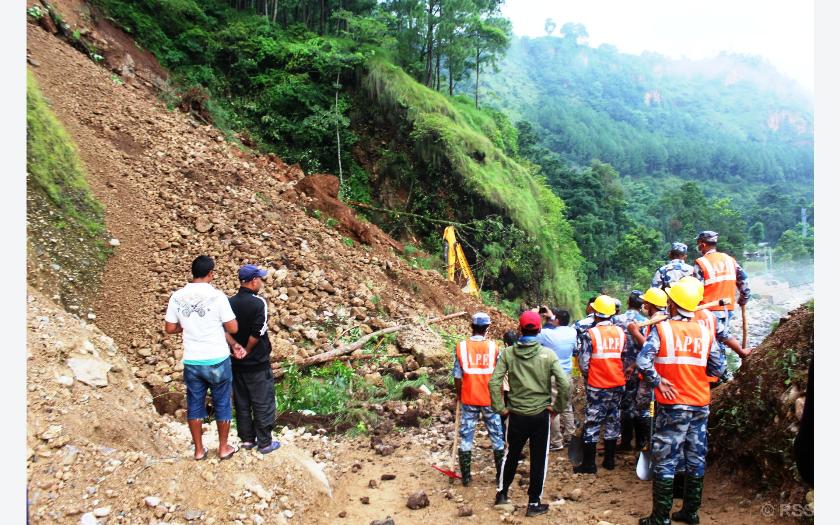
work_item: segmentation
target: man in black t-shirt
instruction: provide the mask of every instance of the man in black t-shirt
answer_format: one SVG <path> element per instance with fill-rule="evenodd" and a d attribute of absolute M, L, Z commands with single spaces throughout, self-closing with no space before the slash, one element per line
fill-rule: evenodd
<path fill-rule="evenodd" d="M 272 430 L 274 426 L 276 406 L 273 376 L 270 365 L 271 344 L 268 335 L 268 308 L 266 300 L 258 294 L 264 284 L 263 280 L 267 275 L 267 271 L 249 263 L 240 268 L 239 273 L 240 287 L 238 293 L 229 299 L 231 307 L 237 319 L 239 330 L 233 337 L 245 350 L 245 357 L 232 359 L 234 403 L 236 411 L 237 431 L 245 449 L 251 449 L 255 447 L 263 454 L 270 453 L 280 447 L 280 442 L 272 440 Z"/>

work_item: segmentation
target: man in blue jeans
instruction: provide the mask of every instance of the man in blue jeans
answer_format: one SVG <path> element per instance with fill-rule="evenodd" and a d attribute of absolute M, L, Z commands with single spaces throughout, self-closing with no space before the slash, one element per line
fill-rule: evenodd
<path fill-rule="evenodd" d="M 202 442 L 202 421 L 208 415 L 204 405 L 208 387 L 211 392 L 219 436 L 219 456 L 222 460 L 230 458 L 239 448 L 227 444 L 232 416 L 232 405 L 231 398 L 232 386 L 231 349 L 228 345 L 225 333 L 235 333 L 239 330 L 236 318 L 224 293 L 210 284 L 214 276 L 215 263 L 210 256 L 199 256 L 192 263 L 192 282 L 173 293 L 169 301 L 165 317 L 165 331 L 169 334 L 183 333 L 184 352 L 183 356 L 184 376 L 187 392 L 188 424 L 195 447 L 194 459 L 203 461 L 207 456 L 207 451 Z M 235 355 L 244 356 L 244 349 L 238 344 L 233 347 Z"/>

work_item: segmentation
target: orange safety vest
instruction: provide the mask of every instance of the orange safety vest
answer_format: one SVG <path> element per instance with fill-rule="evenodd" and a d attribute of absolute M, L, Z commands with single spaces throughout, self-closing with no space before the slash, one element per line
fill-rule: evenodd
<path fill-rule="evenodd" d="M 711 393 L 706 368 L 714 337 L 706 327 L 696 322 L 666 320 L 656 325 L 660 339 L 660 348 L 654 360 L 654 366 L 658 373 L 672 383 L 677 391 L 676 399 L 668 400 L 660 393 L 659 388 L 655 389 L 656 400 L 661 404 L 674 405 L 679 404 L 695 406 L 705 406 L 710 403 Z"/>
<path fill-rule="evenodd" d="M 591 327 L 588 332 L 592 345 L 592 353 L 590 359 L 588 377 L 588 385 L 597 388 L 612 388 L 625 385 L 625 379 L 621 355 L 625 345 L 625 333 L 620 327 L 613 325 L 604 325 Z"/>
<path fill-rule="evenodd" d="M 736 260 L 727 254 L 714 251 L 706 254 L 702 257 L 695 260 L 703 271 L 704 283 L 704 290 L 703 303 L 714 301 L 725 298 L 729 298 L 730 304 L 721 306 L 717 305 L 708 309 L 713 310 L 733 310 L 736 297 Z"/>
<path fill-rule="evenodd" d="M 456 348 L 456 356 L 460 363 L 463 373 L 461 387 L 461 402 L 466 405 L 479 406 L 491 406 L 491 401 L 488 383 L 493 372 L 498 356 L 497 348 L 495 341 L 489 340 L 478 341 L 466 340 L 460 342 Z"/>
<path fill-rule="evenodd" d="M 694 321 L 706 327 L 711 333 L 716 340 L 717 328 L 717 318 L 712 314 L 706 310 L 698 310 L 694 312 Z M 715 383 L 719 381 L 719 377 L 708 376 L 708 381 L 711 383 Z"/>

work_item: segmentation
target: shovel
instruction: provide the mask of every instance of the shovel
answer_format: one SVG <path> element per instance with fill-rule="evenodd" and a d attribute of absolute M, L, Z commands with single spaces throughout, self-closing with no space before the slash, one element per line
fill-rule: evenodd
<path fill-rule="evenodd" d="M 581 435 L 573 435 L 568 446 L 568 456 L 570 463 L 574 466 L 578 466 L 582 464 L 583 448 L 584 443 Z"/>
<path fill-rule="evenodd" d="M 636 473 L 638 478 L 643 481 L 648 481 L 652 479 L 652 440 L 654 432 L 655 401 L 652 400 L 650 404 L 650 410 L 651 426 L 650 437 L 646 448 L 641 451 L 636 468 Z"/>
<path fill-rule="evenodd" d="M 455 479 L 462 479 L 461 475 L 455 472 L 455 457 L 459 439 L 459 433 L 458 431 L 460 419 L 461 405 L 460 400 L 456 402 L 455 423 L 455 435 L 451 452 L 449 465 L 451 469 L 445 469 L 432 464 L 432 467 L 450 478 L 450 483 Z"/>

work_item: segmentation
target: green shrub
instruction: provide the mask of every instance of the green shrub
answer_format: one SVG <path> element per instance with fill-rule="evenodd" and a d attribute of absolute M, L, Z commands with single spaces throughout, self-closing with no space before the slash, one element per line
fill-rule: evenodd
<path fill-rule="evenodd" d="M 27 73 L 27 183 L 31 190 L 44 192 L 59 210 L 62 215 L 75 221 L 91 236 L 101 236 L 105 230 L 102 206 L 91 195 L 84 170 L 73 142 L 61 124 L 49 108 L 38 88 L 37 82 L 31 73 Z"/>

